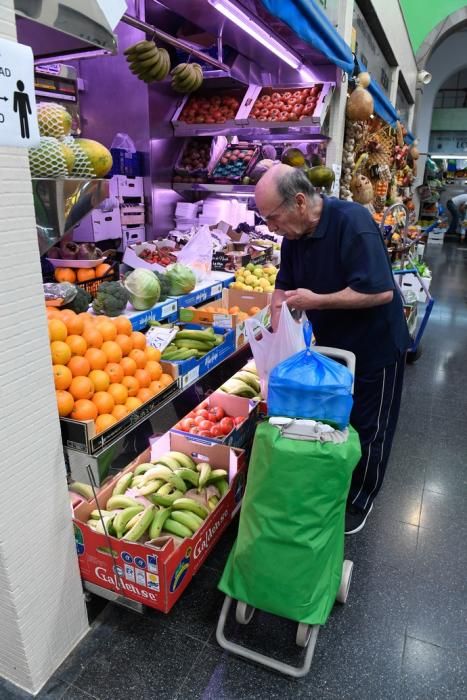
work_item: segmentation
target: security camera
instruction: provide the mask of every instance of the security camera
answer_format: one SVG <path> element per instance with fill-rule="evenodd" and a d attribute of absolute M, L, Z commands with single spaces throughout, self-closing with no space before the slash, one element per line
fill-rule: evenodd
<path fill-rule="evenodd" d="M 432 74 L 425 70 L 420 70 L 417 75 L 417 81 L 422 84 L 426 85 L 430 83 L 432 79 Z"/>

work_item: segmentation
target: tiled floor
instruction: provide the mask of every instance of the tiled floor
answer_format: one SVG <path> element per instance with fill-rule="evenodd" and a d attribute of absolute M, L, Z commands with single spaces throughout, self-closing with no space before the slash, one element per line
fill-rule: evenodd
<path fill-rule="evenodd" d="M 41 700 L 126 700 L 130 698 L 161 700 L 284 699 L 457 700 L 467 697 L 466 638 L 467 444 L 466 421 L 467 397 L 467 250 L 450 243 L 429 252 L 428 259 L 434 270 L 433 292 L 437 300 L 423 343 L 424 351 L 420 361 L 407 368 L 405 392 L 399 427 L 385 483 L 364 531 L 346 541 L 347 556 L 355 561 L 354 579 L 347 606 L 336 606 L 326 626 L 320 632 L 311 671 L 306 678 L 295 682 L 227 655 L 215 643 L 215 627 L 223 597 L 215 588 L 235 535 L 234 525 L 168 617 L 150 611 L 143 617 L 110 605 L 98 614 L 87 637 L 64 663 L 40 695 Z M 280 654 L 284 660 L 295 661 L 300 654 L 294 644 L 295 625 L 264 614 L 257 614 L 255 625 L 244 629 L 232 622 L 228 632 L 256 647 Z M 0 682 L 0 700 L 31 697 Z"/>

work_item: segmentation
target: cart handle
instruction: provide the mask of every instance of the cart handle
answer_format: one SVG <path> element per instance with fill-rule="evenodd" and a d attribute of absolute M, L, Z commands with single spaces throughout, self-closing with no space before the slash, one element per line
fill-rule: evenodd
<path fill-rule="evenodd" d="M 353 377 L 355 377 L 356 357 L 353 352 L 340 349 L 323 346 L 313 346 L 313 350 L 325 356 L 335 359 L 342 360 L 351 373 Z M 352 384 L 352 393 L 354 386 L 354 381 Z"/>

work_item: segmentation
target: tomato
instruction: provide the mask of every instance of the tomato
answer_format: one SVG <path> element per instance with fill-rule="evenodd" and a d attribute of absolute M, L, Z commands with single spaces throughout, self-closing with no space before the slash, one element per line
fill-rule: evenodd
<path fill-rule="evenodd" d="M 223 435 L 228 435 L 233 429 L 235 424 L 234 423 L 233 419 L 230 417 L 224 417 L 220 422 L 219 424 L 223 431 Z"/>
<path fill-rule="evenodd" d="M 221 97 L 217 96 L 215 96 L 211 98 L 211 104 L 214 105 L 220 105 L 222 101 Z"/>
<path fill-rule="evenodd" d="M 299 116 L 295 111 L 291 111 L 288 115 L 288 120 L 291 121 L 297 121 Z"/>
<path fill-rule="evenodd" d="M 267 102 L 271 101 L 271 96 L 267 94 L 265 94 L 260 98 L 262 102 Z"/>
<path fill-rule="evenodd" d="M 205 118 L 202 116 L 197 116 L 194 120 L 195 123 L 205 123 Z"/>
<path fill-rule="evenodd" d="M 293 109 L 294 113 L 298 115 L 300 115 L 303 113 L 304 107 L 302 104 L 296 104 Z"/>
<path fill-rule="evenodd" d="M 315 96 L 319 95 L 320 91 L 320 88 L 316 86 L 314 86 L 310 91 L 310 95 Z"/>
<path fill-rule="evenodd" d="M 269 109 L 265 108 L 262 108 L 260 111 L 260 116 L 267 117 L 265 118 L 269 117 Z"/>
<path fill-rule="evenodd" d="M 208 415 L 208 410 L 204 408 L 197 408 L 199 409 L 195 409 L 194 412 L 195 417 L 201 416 L 206 419 L 207 419 Z"/>
<path fill-rule="evenodd" d="M 209 411 L 208 419 L 214 423 L 219 421 L 223 418 L 225 417 L 225 412 L 223 408 L 221 407 L 212 407 Z"/>
<path fill-rule="evenodd" d="M 182 427 L 180 429 L 186 432 L 186 431 L 190 431 L 195 425 L 195 420 L 192 418 L 185 418 L 178 424 Z"/>
<path fill-rule="evenodd" d="M 194 435 L 198 435 L 200 434 L 200 430 L 196 425 L 189 430 L 189 433 Z"/>
<path fill-rule="evenodd" d="M 179 422 L 174 425 L 174 429 L 179 430 L 183 430 L 182 425 L 181 427 L 181 422 Z"/>
<path fill-rule="evenodd" d="M 305 105 L 303 108 L 302 116 L 307 116 L 312 115 L 314 111 L 314 107 L 311 105 Z"/>
<path fill-rule="evenodd" d="M 288 107 L 289 109 L 293 107 L 297 104 L 297 100 L 293 97 L 291 97 L 288 101 Z"/>
<path fill-rule="evenodd" d="M 207 431 L 211 430 L 214 425 L 214 424 L 212 421 L 205 419 L 203 421 L 198 424 L 201 430 L 207 430 Z"/>
<path fill-rule="evenodd" d="M 279 115 L 279 120 L 282 121 L 287 121 L 289 120 L 289 116 L 288 112 L 284 111 L 281 111 Z"/>
<path fill-rule="evenodd" d="M 306 89 L 301 90 L 302 96 L 306 98 L 310 93 L 310 89 L 308 88 L 304 88 Z"/>
<path fill-rule="evenodd" d="M 200 426 L 200 424 L 207 419 L 203 416 L 196 416 L 194 420 L 196 426 Z"/>
<path fill-rule="evenodd" d="M 244 422 L 245 418 L 244 416 L 238 416 L 234 418 L 234 422 L 236 426 L 237 426 Z"/>
<path fill-rule="evenodd" d="M 297 100 L 297 101 L 301 101 L 302 97 L 302 91 L 300 90 L 298 90 L 293 93 L 293 98 Z"/>
<path fill-rule="evenodd" d="M 271 95 L 271 100 L 274 102 L 280 101 L 281 100 L 281 96 L 280 93 L 276 92 Z"/>
<path fill-rule="evenodd" d="M 224 436 L 224 432 L 222 426 L 221 428 L 220 424 L 216 424 L 211 428 L 210 432 L 211 436 L 215 438 Z"/>
<path fill-rule="evenodd" d="M 292 96 L 292 93 L 288 91 L 284 93 L 283 94 L 282 96 L 284 101 L 288 103 Z"/>
<path fill-rule="evenodd" d="M 286 107 L 284 101 L 277 101 L 274 106 L 281 111 L 283 111 Z"/>
<path fill-rule="evenodd" d="M 208 430 L 200 430 L 199 435 L 203 437 L 207 437 L 211 438 L 212 436 L 211 432 Z"/>

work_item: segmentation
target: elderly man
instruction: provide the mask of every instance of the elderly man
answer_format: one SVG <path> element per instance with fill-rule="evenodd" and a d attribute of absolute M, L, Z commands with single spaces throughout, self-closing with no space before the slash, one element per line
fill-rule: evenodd
<path fill-rule="evenodd" d="M 359 434 L 362 448 L 362 457 L 354 472 L 347 503 L 346 520 L 346 534 L 354 534 L 363 528 L 383 480 L 399 413 L 406 353 L 410 341 L 400 295 L 395 285 L 390 263 L 381 235 L 369 212 L 358 204 L 317 195 L 303 171 L 284 165 L 277 165 L 266 172 L 257 185 L 255 194 L 257 207 L 271 231 L 283 234 L 280 268 L 272 301 L 272 326 L 276 328 L 282 302 L 286 300 L 290 308 L 304 310 L 312 323 L 317 344 L 351 350 L 356 356 L 356 371 L 353 409 L 350 421 Z"/>

